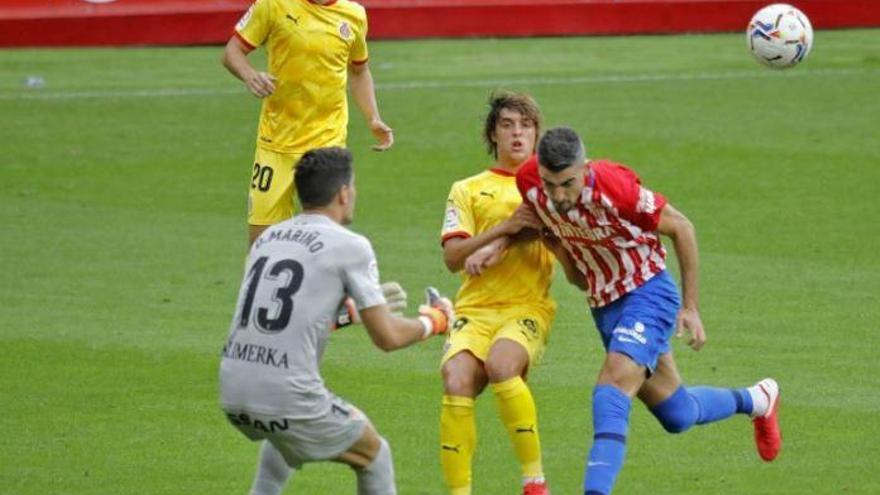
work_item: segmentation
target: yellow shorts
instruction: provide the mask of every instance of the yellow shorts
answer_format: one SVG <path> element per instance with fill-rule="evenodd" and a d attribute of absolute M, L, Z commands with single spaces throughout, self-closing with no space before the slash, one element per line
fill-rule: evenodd
<path fill-rule="evenodd" d="M 294 208 L 295 190 L 293 186 L 294 168 L 303 154 L 283 154 L 257 147 L 255 155 L 249 190 L 247 222 L 252 225 L 271 225 L 293 216 Z"/>
<path fill-rule="evenodd" d="M 460 310 L 456 309 L 456 320 L 444 346 L 444 352 L 441 365 L 459 352 L 468 351 L 485 363 L 491 348 L 496 341 L 503 338 L 515 341 L 524 347 L 528 353 L 530 363 L 535 364 L 540 361 L 548 340 L 554 312 L 528 306 L 517 306 L 503 309 L 480 309 L 468 308 Z"/>

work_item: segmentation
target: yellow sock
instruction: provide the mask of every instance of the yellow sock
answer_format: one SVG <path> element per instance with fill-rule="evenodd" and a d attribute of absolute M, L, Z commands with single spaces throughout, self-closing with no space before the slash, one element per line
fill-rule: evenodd
<path fill-rule="evenodd" d="M 441 451 L 441 463 L 445 482 L 452 495 L 471 495 L 471 464 L 476 443 L 476 431 L 474 415 L 474 399 L 467 397 L 443 395 L 440 433 Z"/>
<path fill-rule="evenodd" d="M 537 424 L 537 415 L 534 401 L 531 392 L 521 377 L 518 376 L 492 385 L 501 418 L 509 434 L 524 477 L 539 477 L 543 475 L 540 446 Z"/>

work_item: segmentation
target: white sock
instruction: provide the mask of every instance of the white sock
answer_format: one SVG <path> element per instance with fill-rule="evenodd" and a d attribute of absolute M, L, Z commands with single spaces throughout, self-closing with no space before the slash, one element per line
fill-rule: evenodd
<path fill-rule="evenodd" d="M 762 416 L 768 412 L 770 405 L 770 399 L 767 394 L 762 390 L 760 386 L 763 385 L 767 392 L 771 393 L 775 392 L 776 383 L 771 380 L 765 379 L 752 386 L 747 388 L 753 403 L 753 409 L 751 415 L 752 418 Z"/>
<path fill-rule="evenodd" d="M 249 495 L 280 495 L 282 491 L 293 471 L 287 464 L 281 453 L 268 441 L 264 441 L 259 461 L 257 473 Z"/>
<path fill-rule="evenodd" d="M 371 464 L 362 469 L 354 469 L 357 476 L 358 495 L 396 495 L 397 493 L 394 476 L 393 461 L 390 447 L 385 439 L 380 436 L 380 447 L 376 455 Z"/>
<path fill-rule="evenodd" d="M 529 483 L 543 483 L 546 481 L 545 480 L 544 476 L 530 477 L 523 476 L 522 485 L 524 486 Z"/>

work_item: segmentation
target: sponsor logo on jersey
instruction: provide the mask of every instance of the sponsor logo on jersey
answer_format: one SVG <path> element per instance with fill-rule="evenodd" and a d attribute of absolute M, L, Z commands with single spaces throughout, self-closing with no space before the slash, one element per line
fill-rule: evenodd
<path fill-rule="evenodd" d="M 556 237 L 567 239 L 576 239 L 584 242 L 589 245 L 598 244 L 613 244 L 611 237 L 614 233 L 614 229 L 607 226 L 600 226 L 593 228 L 585 228 L 564 223 L 560 224 L 553 223 L 550 227 L 551 230 Z"/>
<path fill-rule="evenodd" d="M 277 368 L 289 369 L 288 354 L 276 348 L 253 344 L 242 344 L 238 342 L 230 341 L 223 349 L 222 355 L 226 358 L 270 366 Z"/>
<path fill-rule="evenodd" d="M 236 30 L 241 30 L 245 28 L 249 22 L 252 16 L 255 5 L 253 3 L 239 21 L 236 26 Z"/>
<path fill-rule="evenodd" d="M 619 327 L 615 328 L 612 333 L 616 337 L 618 341 L 634 343 L 639 343 L 643 345 L 647 343 L 647 339 L 644 335 L 645 328 L 643 323 L 637 321 L 633 326 L 633 328 Z"/>
<path fill-rule="evenodd" d="M 239 426 L 248 426 L 264 432 L 271 433 L 288 430 L 289 424 L 288 420 L 284 418 L 276 419 L 266 419 L 262 420 L 256 419 L 251 419 L 247 414 L 243 413 L 238 414 L 234 413 L 227 413 L 226 415 L 228 420 L 234 425 Z"/>

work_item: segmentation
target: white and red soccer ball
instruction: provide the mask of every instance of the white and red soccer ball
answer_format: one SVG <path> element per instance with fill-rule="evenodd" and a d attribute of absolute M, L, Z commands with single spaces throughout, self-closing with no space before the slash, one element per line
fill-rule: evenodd
<path fill-rule="evenodd" d="M 799 9 L 787 4 L 772 4 L 761 9 L 751 19 L 747 32 L 747 40 L 750 51 L 755 58 L 764 65 L 779 69 L 791 67 L 803 61 L 809 53 L 813 42 L 813 30 L 809 20 Z"/>

